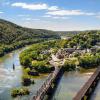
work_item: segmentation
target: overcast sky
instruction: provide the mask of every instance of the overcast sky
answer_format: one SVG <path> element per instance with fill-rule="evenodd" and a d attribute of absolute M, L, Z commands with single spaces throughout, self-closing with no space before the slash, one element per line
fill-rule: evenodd
<path fill-rule="evenodd" d="M 87 30 L 100 29 L 100 0 L 0 0 L 0 17 L 1 19 L 5 19 L 13 22 L 19 25 L 32 28 L 46 29 L 59 31 L 63 31 L 80 30 Z"/>

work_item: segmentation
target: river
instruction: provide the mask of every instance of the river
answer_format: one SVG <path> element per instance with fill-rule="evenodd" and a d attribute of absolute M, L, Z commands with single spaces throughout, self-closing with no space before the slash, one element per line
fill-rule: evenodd
<path fill-rule="evenodd" d="M 35 84 L 28 87 L 32 92 L 29 96 L 24 96 L 16 98 L 12 98 L 10 92 L 11 94 L 11 89 L 15 87 L 20 87 L 22 86 L 21 82 L 22 70 L 22 66 L 20 64 L 19 60 L 19 56 L 20 52 L 24 50 L 25 49 L 27 48 L 23 48 L 23 49 L 16 50 L 8 54 L 7 54 L 4 56 L 0 58 L 0 100 L 26 100 L 30 99 L 30 97 L 36 93 L 37 89 L 39 89 L 39 88 L 45 80 L 47 76 L 48 75 L 41 75 L 41 77 L 35 78 L 34 77 L 35 83 Z M 15 66 L 15 70 L 13 72 L 13 62 Z"/>
<path fill-rule="evenodd" d="M 91 95 L 91 100 L 100 100 L 100 80 L 99 82 L 92 96 Z"/>
<path fill-rule="evenodd" d="M 21 83 L 22 70 L 22 66 L 20 64 L 19 60 L 19 56 L 20 52 L 24 50 L 25 49 L 27 48 L 23 48 L 23 49 L 16 50 L 0 58 L 0 100 L 29 100 L 36 92 L 45 80 L 47 76 L 48 75 L 41 75 L 41 77 L 35 78 L 34 77 L 35 83 L 35 84 L 28 87 L 31 91 L 31 94 L 29 96 L 25 96 L 14 98 L 11 97 L 10 92 L 11 94 L 11 89 L 15 87 L 20 87 L 22 86 Z M 79 90 L 83 85 L 89 78 L 93 72 L 94 71 L 86 71 L 82 72 L 78 71 L 73 71 L 71 72 L 65 72 L 61 79 L 61 80 L 55 93 L 52 99 L 53 100 L 72 100 L 72 99 Z M 12 68 L 13 66 L 13 62 L 15 65 L 15 69 L 14 72 Z"/>
<path fill-rule="evenodd" d="M 54 95 L 52 100 L 72 100 L 72 99 L 84 84 L 89 78 L 93 72 L 81 73 L 78 71 L 75 71 L 71 72 L 65 72 L 64 75 L 63 75 L 61 80 L 55 93 L 55 95 Z"/>

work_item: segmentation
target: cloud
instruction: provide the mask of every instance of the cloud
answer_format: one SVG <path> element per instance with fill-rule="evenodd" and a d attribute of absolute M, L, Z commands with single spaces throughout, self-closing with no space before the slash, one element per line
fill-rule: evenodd
<path fill-rule="evenodd" d="M 97 15 L 96 18 L 100 19 L 100 15 Z"/>
<path fill-rule="evenodd" d="M 0 11 L 0 15 L 1 14 L 5 12 Z"/>
<path fill-rule="evenodd" d="M 11 5 L 11 6 L 16 7 L 20 7 L 25 9 L 34 10 L 41 10 L 49 8 L 48 7 L 45 3 L 41 4 L 42 3 L 36 4 L 30 4 L 18 2 L 17 4 L 17 2 L 12 4 Z"/>
<path fill-rule="evenodd" d="M 95 15 L 95 13 L 82 11 L 83 10 L 70 10 L 62 9 L 57 6 L 50 6 L 45 3 L 29 3 L 31 4 L 20 2 L 15 2 L 17 3 L 12 3 L 11 6 L 15 7 L 19 7 L 24 9 L 33 10 L 46 10 L 46 12 L 47 10 L 46 15 L 51 15 L 52 17 L 53 18 L 58 19 L 56 18 L 61 18 L 57 16 L 62 16 L 62 18 L 65 19 L 63 17 L 68 16 L 74 16 L 72 15 L 76 16 L 83 15 L 87 16 L 91 16 Z M 49 16 L 44 16 L 47 17 L 51 17 Z"/>
<path fill-rule="evenodd" d="M 48 17 L 48 18 L 52 16 L 50 15 L 45 15 L 42 17 Z"/>
<path fill-rule="evenodd" d="M 69 15 L 96 15 L 94 13 L 86 12 L 84 12 L 80 10 L 59 10 L 55 11 L 50 11 L 45 14 L 52 15 L 64 16 Z"/>
<path fill-rule="evenodd" d="M 27 15 L 23 14 L 16 15 L 19 17 L 29 17 L 31 15 L 25 14 Z"/>
<path fill-rule="evenodd" d="M 63 17 L 62 17 L 55 16 L 51 18 L 55 19 L 71 19 L 68 17 Z"/>
<path fill-rule="evenodd" d="M 21 20 L 30 21 L 39 21 L 41 19 L 37 19 L 29 18 L 24 18 Z"/>
<path fill-rule="evenodd" d="M 43 17 L 55 19 L 70 19 L 70 17 L 57 16 L 48 15 L 44 15 Z"/>
<path fill-rule="evenodd" d="M 95 17 L 99 19 L 100 19 L 100 12 L 98 12 Z"/>
<path fill-rule="evenodd" d="M 56 6 L 52 6 L 47 9 L 53 11 L 59 10 L 60 9 Z"/>
<path fill-rule="evenodd" d="M 46 10 L 55 11 L 60 9 L 56 6 L 48 6 L 47 4 L 43 3 L 39 3 L 29 4 L 20 2 L 16 2 L 16 3 L 11 4 L 11 6 L 16 7 L 20 7 L 24 9 L 35 10 Z"/>

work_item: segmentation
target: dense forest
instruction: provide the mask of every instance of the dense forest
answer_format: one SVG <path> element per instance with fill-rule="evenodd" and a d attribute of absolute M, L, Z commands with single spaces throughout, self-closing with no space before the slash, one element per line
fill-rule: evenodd
<path fill-rule="evenodd" d="M 94 46 L 98 43 L 100 42 L 100 31 L 92 30 L 94 31 L 86 31 L 80 32 L 80 33 L 73 36 L 68 42 L 67 47 L 73 47 L 71 48 L 76 47 L 80 49 L 88 48 L 92 48 Z"/>
<path fill-rule="evenodd" d="M 44 41 L 42 40 L 58 39 L 60 38 L 58 34 L 55 34 L 57 33 L 52 31 L 40 29 L 33 29 L 22 27 L 8 21 L 7 21 L 0 19 L 0 56 L 1 56 L 5 55 L 3 54 L 9 52 L 18 48 L 25 46 L 25 45 L 39 42 Z"/>
<path fill-rule="evenodd" d="M 20 54 L 20 61 L 23 66 L 25 67 L 23 68 L 27 68 L 30 67 L 31 69 L 34 68 L 39 72 L 43 73 L 50 72 L 50 69 L 51 65 L 49 63 L 51 52 L 50 53 L 51 50 L 50 49 L 52 48 L 53 53 L 57 46 L 57 42 L 59 41 L 54 41 L 56 40 L 52 41 L 48 41 L 40 43 L 33 44 L 30 48 L 24 51 Z"/>

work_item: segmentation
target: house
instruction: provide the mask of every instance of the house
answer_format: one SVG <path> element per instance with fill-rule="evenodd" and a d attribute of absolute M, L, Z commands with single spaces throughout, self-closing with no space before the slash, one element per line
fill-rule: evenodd
<path fill-rule="evenodd" d="M 68 54 L 69 52 L 69 54 L 74 52 L 75 50 L 75 48 L 66 48 L 64 49 Z"/>
<path fill-rule="evenodd" d="M 44 50 L 46 51 L 42 51 L 41 54 L 49 54 L 49 50 Z"/>

